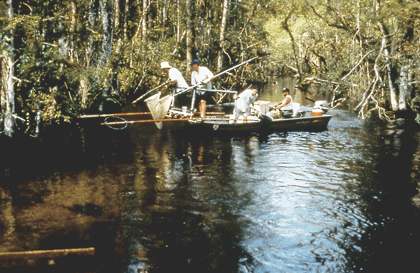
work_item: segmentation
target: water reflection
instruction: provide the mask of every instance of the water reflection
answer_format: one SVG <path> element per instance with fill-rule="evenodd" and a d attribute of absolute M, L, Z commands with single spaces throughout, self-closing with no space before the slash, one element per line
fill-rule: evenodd
<path fill-rule="evenodd" d="M 63 175 L 57 174 L 45 180 L 30 181 L 17 185 L 9 187 L 9 190 L 2 189 L 2 212 L 1 222 L 3 226 L 2 233 L 3 242 L 0 246 L 0 252 L 9 252 L 31 250 L 44 250 L 95 247 L 95 252 L 102 259 L 112 257 L 107 263 L 101 261 L 97 268 L 112 266 L 117 262 L 114 257 L 121 210 L 122 204 L 120 181 L 124 180 L 125 174 L 118 173 L 118 170 L 101 169 L 96 172 L 85 171 L 75 175 Z M 32 260 L 2 261 L 2 267 L 21 266 L 37 266 L 42 268 L 48 265 L 61 268 L 69 267 L 75 269 L 76 265 L 72 264 L 72 258 L 67 259 L 63 259 L 30 261 Z M 96 263 L 94 258 L 77 259 L 81 267 Z"/>
<path fill-rule="evenodd" d="M 136 272 L 140 267 L 152 272 L 274 272 L 350 272 L 386 270 L 402 272 L 415 265 L 419 240 L 419 211 L 410 201 L 417 192 L 419 152 L 419 134 L 396 128 L 388 128 L 379 123 L 361 121 L 348 111 L 332 110 L 333 118 L 325 132 L 277 132 L 231 136 L 215 135 L 192 135 L 170 130 L 158 131 L 153 127 L 133 126 L 125 133 L 110 131 L 86 132 L 83 152 L 78 157 L 83 163 L 77 168 L 65 168 L 61 171 L 49 171 L 40 176 L 31 175 L 19 176 L 17 183 L 10 183 L 0 188 L 1 206 L 0 223 L 0 252 L 43 249 L 95 247 L 95 257 L 75 257 L 41 261 L 11 261 L 6 265 L 11 268 L 54 270 L 70 272 Z"/>
<path fill-rule="evenodd" d="M 185 272 L 193 272 L 216 271 L 222 267 L 228 272 L 238 272 L 239 259 L 247 257 L 252 262 L 251 256 L 244 251 L 240 244 L 242 236 L 241 230 L 242 226 L 232 206 L 232 201 L 242 202 L 235 189 L 230 186 L 230 179 L 231 146 L 229 139 L 182 137 L 184 138 L 165 138 L 165 143 L 153 143 L 137 150 L 138 157 L 142 161 L 137 163 L 138 170 L 135 178 L 136 190 L 136 200 L 141 200 L 139 204 L 134 203 L 130 214 L 130 224 L 127 231 L 133 240 L 133 253 L 141 249 L 141 253 L 133 254 L 138 258 L 137 262 L 146 261 L 151 267 L 149 272 L 168 272 L 176 269 Z M 157 172 L 143 167 L 156 165 Z"/>
<path fill-rule="evenodd" d="M 412 204 L 411 197 L 417 194 L 417 183 L 416 179 L 417 173 L 415 165 L 413 165 L 414 159 L 418 153 L 413 147 L 418 147 L 419 134 L 408 131 L 396 131 L 392 134 L 380 132 L 381 128 L 371 128 L 367 131 L 373 135 L 366 144 L 371 146 L 371 154 L 364 153 L 369 162 L 364 161 L 354 166 L 359 175 L 359 185 L 353 185 L 346 188 L 352 195 L 347 202 L 357 204 L 360 211 L 364 218 L 356 217 L 345 227 L 352 230 L 352 245 L 346 248 L 348 255 L 348 267 L 370 271 L 377 270 L 401 271 L 409 272 L 414 265 L 415 257 L 419 255 L 417 248 L 420 239 L 417 231 L 419 227 L 418 207 Z"/>

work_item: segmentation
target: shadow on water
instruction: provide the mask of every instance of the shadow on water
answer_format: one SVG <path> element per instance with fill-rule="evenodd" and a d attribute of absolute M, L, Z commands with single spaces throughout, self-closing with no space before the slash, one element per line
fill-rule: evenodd
<path fill-rule="evenodd" d="M 81 257 L 71 254 L 53 259 L 29 259 L 24 257 L 6 260 L 0 256 L 1 272 L 41 271 L 46 272 L 79 272 L 83 270 L 116 272 L 121 271 L 121 256 L 118 259 L 117 244 L 122 244 L 118 238 L 120 225 L 122 201 L 119 195 L 121 186 L 120 182 L 125 180 L 125 171 L 121 166 L 131 165 L 133 148 L 128 131 L 117 132 L 98 126 L 85 127 L 81 130 L 76 126 L 65 125 L 59 128 L 50 127 L 47 131 L 43 131 L 40 138 L 16 135 L 13 139 L 1 138 L 2 150 L 6 156 L 2 156 L 0 192 L 0 204 L 1 208 L 0 219 L 0 253 L 22 251 L 85 248 L 95 248 L 95 255 L 91 257 Z"/>
<path fill-rule="evenodd" d="M 230 138 L 198 137 L 189 135 L 178 137 L 172 134 L 163 137 L 165 144 L 159 143 L 156 147 L 154 143 L 137 151 L 141 162 L 137 176 L 134 181 L 135 195 L 129 218 L 126 232 L 132 240 L 132 250 L 138 258 L 137 263 L 144 262 L 149 266 L 149 272 L 169 272 L 176 270 L 183 272 L 220 272 L 222 267 L 224 272 L 239 272 L 239 267 L 244 261 L 252 267 L 252 256 L 247 253 L 240 244 L 243 234 L 241 221 L 235 213 L 237 206 L 234 202 L 240 202 L 241 198 L 230 184 L 230 173 L 231 151 Z M 140 266 L 133 261 L 132 267 Z"/>
<path fill-rule="evenodd" d="M 366 158 L 371 157 L 373 162 L 358 161 L 353 164 L 359 176 L 360 185 L 348 184 L 346 191 L 352 197 L 347 202 L 358 206 L 365 219 L 345 222 L 343 227 L 349 231 L 349 237 L 340 239 L 341 246 L 346 252 L 347 272 L 376 272 L 380 271 L 399 272 L 412 272 L 417 266 L 415 261 L 420 254 L 418 247 L 420 243 L 420 211 L 417 205 L 413 204 L 412 197 L 418 195 L 418 167 L 420 134 L 407 128 L 399 129 L 388 129 L 384 127 L 377 128 L 371 127 L 366 133 L 371 134 L 370 143 L 375 150 L 368 151 L 376 156 L 366 155 Z M 354 233 L 355 226 L 363 232 Z"/>
<path fill-rule="evenodd" d="M 96 247 L 93 257 L 67 257 L 52 259 L 9 261 L 2 264 L 6 272 L 36 271 L 51 272 L 137 272 L 140 268 L 152 272 L 312 272 L 406 271 L 416 265 L 419 249 L 419 210 L 410 200 L 417 192 L 420 133 L 398 128 L 389 129 L 382 124 L 361 121 L 345 111 L 334 110 L 328 129 L 318 132 L 270 132 L 263 134 L 217 135 L 196 135 L 174 130 L 157 130 L 154 125 L 132 126 L 123 132 L 92 124 L 80 130 L 52 131 L 41 139 L 28 139 L 13 143 L 2 139 L 2 148 L 10 157 L 2 163 L 0 194 L 0 252 L 51 249 Z"/>

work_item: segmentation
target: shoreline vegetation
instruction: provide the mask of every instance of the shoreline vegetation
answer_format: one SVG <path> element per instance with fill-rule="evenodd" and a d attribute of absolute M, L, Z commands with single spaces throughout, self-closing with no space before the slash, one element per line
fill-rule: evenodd
<path fill-rule="evenodd" d="M 125 1 L 95 0 L 49 1 L 24 1 L 8 0 L 1 3 L 0 16 L 1 104 L 0 133 L 11 138 L 18 131 L 37 137 L 47 126 L 69 123 L 82 114 L 115 113 L 148 91 L 165 82 L 167 78 L 158 65 L 163 61 L 167 61 L 182 72 L 188 83 L 191 75 L 189 64 L 195 58 L 216 73 L 252 58 L 258 57 L 255 61 L 239 68 L 214 81 L 215 88 L 240 91 L 253 83 L 266 83 L 278 78 L 291 77 L 296 80 L 296 87 L 305 93 L 309 88 L 331 93 L 331 107 L 340 107 L 347 104 L 355 105 L 352 109 L 363 119 L 375 116 L 392 123 L 393 116 L 420 123 L 420 99 L 419 78 L 420 61 L 418 45 L 420 26 L 420 1 L 360 1 L 344 4 L 340 1 L 321 3 L 310 1 L 238 1 L 193 0 Z"/>

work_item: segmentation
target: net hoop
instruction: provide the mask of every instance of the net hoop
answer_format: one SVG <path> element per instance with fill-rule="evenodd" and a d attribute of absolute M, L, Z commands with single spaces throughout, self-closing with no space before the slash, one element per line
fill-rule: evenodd
<path fill-rule="evenodd" d="M 127 128 L 128 123 L 124 118 L 117 116 L 109 116 L 111 117 L 106 117 L 104 120 L 104 124 L 108 127 L 114 130 L 123 130 Z M 115 127 L 110 124 L 108 124 L 112 122 L 113 121 L 108 121 L 108 119 L 112 119 L 113 118 L 120 121 L 124 122 L 122 127 Z"/>

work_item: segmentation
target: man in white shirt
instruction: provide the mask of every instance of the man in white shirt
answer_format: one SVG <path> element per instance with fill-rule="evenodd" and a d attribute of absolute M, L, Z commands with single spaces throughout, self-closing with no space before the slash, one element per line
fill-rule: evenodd
<path fill-rule="evenodd" d="M 284 98 L 281 103 L 277 103 L 274 107 L 275 109 L 280 110 L 280 115 L 283 117 L 289 117 L 292 115 L 293 109 L 293 99 L 288 88 L 286 87 L 282 90 L 283 92 L 283 94 Z"/>
<path fill-rule="evenodd" d="M 199 61 L 195 59 L 190 63 L 191 67 L 193 71 L 192 70 L 191 79 L 191 85 L 195 85 L 199 84 L 198 88 L 200 89 L 204 89 L 211 90 L 212 86 L 211 82 L 214 78 L 214 74 L 206 67 L 202 66 L 199 65 Z M 196 90 L 194 90 L 194 100 L 195 98 L 194 108 L 199 108 L 198 105 L 199 105 L 201 100 L 207 100 L 211 96 L 211 92 L 202 91 Z"/>
<path fill-rule="evenodd" d="M 200 83 L 204 83 L 198 87 L 201 89 L 208 89 L 208 90 L 212 89 L 212 85 L 211 82 L 214 78 L 214 74 L 206 67 L 202 66 L 199 65 L 199 61 L 195 59 L 191 62 L 190 66 L 191 66 L 193 70 L 191 76 L 191 85 L 195 85 Z M 204 94 L 204 91 L 203 91 L 199 93 L 200 95 Z"/>
<path fill-rule="evenodd" d="M 161 69 L 167 73 L 169 77 L 172 82 L 170 86 L 172 86 L 177 89 L 175 91 L 175 92 L 179 92 L 183 89 L 185 89 L 189 87 L 182 75 L 182 73 L 177 69 L 171 66 L 170 66 L 168 62 L 162 62 L 161 65 Z"/>
<path fill-rule="evenodd" d="M 258 91 L 259 87 L 258 85 L 254 85 L 253 87 L 244 91 L 236 97 L 234 115 L 235 119 L 242 115 L 245 118 L 250 115 L 250 111 L 251 105 L 254 101 L 255 102 L 258 97 Z"/>
<path fill-rule="evenodd" d="M 173 90 L 173 94 L 177 93 L 189 87 L 182 75 L 182 73 L 177 69 L 171 66 L 170 66 L 168 62 L 162 62 L 161 64 L 161 68 L 164 72 L 168 74 L 170 81 L 171 79 L 171 83 L 169 86 L 174 88 Z M 175 100 L 174 98 L 173 106 L 177 101 L 178 106 L 187 106 L 186 95 L 182 94 L 183 95 L 179 95 L 183 98 L 178 98 Z"/>

